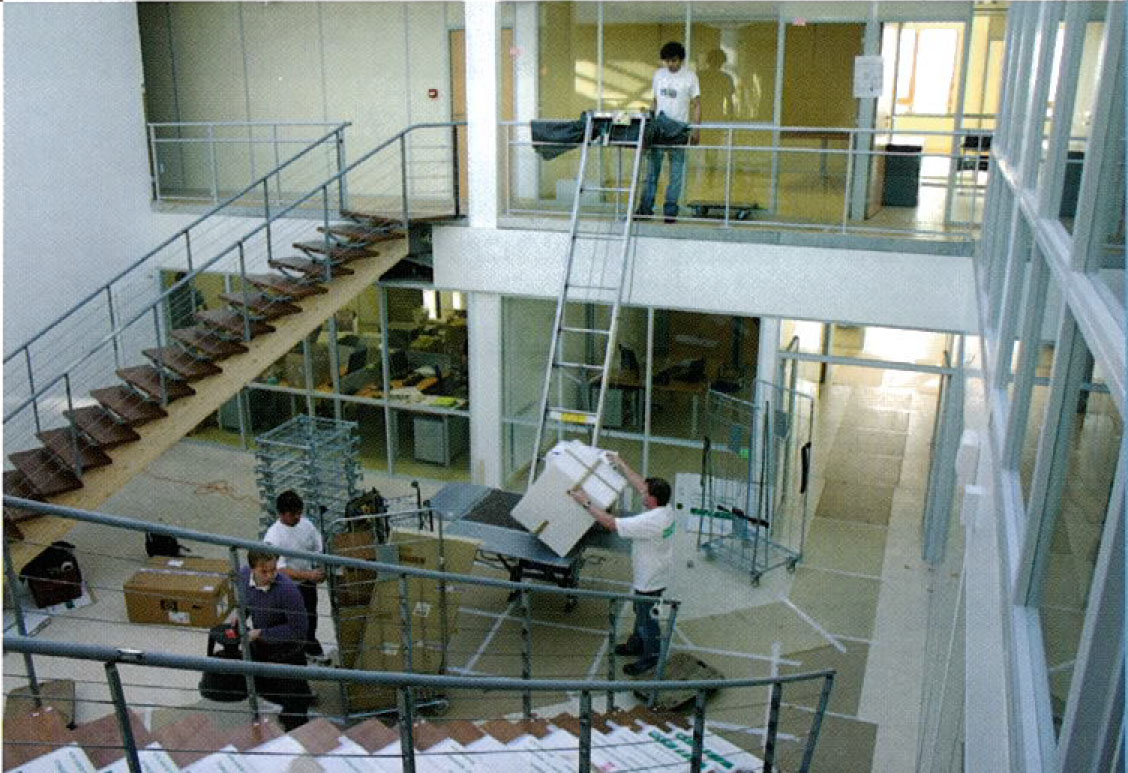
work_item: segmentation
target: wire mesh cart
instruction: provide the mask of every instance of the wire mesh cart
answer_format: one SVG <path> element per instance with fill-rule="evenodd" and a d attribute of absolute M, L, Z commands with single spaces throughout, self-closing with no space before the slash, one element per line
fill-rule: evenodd
<path fill-rule="evenodd" d="M 793 572 L 801 559 L 808 518 L 807 484 L 813 427 L 813 398 L 796 390 L 758 381 L 755 388 L 757 403 L 712 390 L 707 395 L 700 506 L 693 509 L 699 518 L 697 547 L 709 558 L 724 561 L 749 574 L 753 585 L 758 585 L 763 574 L 781 566 Z"/>

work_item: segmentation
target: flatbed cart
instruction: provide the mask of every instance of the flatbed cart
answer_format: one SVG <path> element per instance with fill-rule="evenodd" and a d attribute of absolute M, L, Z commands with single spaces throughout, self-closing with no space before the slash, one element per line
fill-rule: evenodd
<path fill-rule="evenodd" d="M 810 466 L 804 463 L 798 493 L 795 489 L 793 456 L 809 458 L 814 402 L 806 395 L 761 381 L 759 392 L 764 399 L 758 404 L 711 390 L 706 399 L 706 433 L 703 446 L 700 505 L 690 510 L 699 517 L 697 546 L 710 560 L 722 560 L 747 573 L 755 587 L 766 572 L 783 566 L 793 573 L 802 557 L 807 519 L 806 477 Z"/>

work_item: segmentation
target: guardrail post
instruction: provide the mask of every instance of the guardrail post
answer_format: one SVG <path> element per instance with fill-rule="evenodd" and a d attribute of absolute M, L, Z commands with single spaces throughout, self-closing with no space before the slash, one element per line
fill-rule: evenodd
<path fill-rule="evenodd" d="M 135 739 L 132 730 L 129 713 L 116 663 L 107 661 L 104 666 L 118 723 L 126 760 L 131 773 L 141 773 L 142 769 L 140 763 Z"/>
<path fill-rule="evenodd" d="M 152 172 L 153 192 L 154 200 L 159 202 L 161 199 L 160 176 L 161 172 L 161 164 L 157 151 L 156 128 L 153 124 L 149 124 L 148 128 L 150 149 L 152 160 Z"/>
<path fill-rule="evenodd" d="M 239 270 L 241 293 L 243 304 L 244 337 L 246 341 L 250 341 L 252 336 L 251 332 L 250 313 L 249 283 L 247 282 L 245 259 L 245 250 L 244 243 L 240 242 L 238 246 Z"/>
<path fill-rule="evenodd" d="M 850 207 L 853 183 L 855 155 L 856 134 L 851 132 L 848 139 L 847 166 L 845 175 L 844 186 L 843 218 L 841 226 L 841 230 L 843 234 L 847 233 L 847 228 L 850 216 Z M 830 150 L 823 150 L 824 154 L 829 154 Z M 826 161 L 826 155 L 823 156 L 824 164 Z"/>
<path fill-rule="evenodd" d="M 330 227 L 329 193 L 327 184 L 321 186 L 323 205 L 323 226 L 325 230 L 323 237 L 324 243 L 328 250 L 329 242 L 329 235 L 328 230 Z M 325 256 L 325 281 L 328 282 L 333 279 L 332 268 L 333 263 L 330 254 L 327 252 Z"/>
<path fill-rule="evenodd" d="M 725 203 L 724 216 L 724 227 L 730 227 L 730 215 L 732 183 L 733 163 L 733 129 L 728 127 L 727 131 L 725 187 L 724 198 Z"/>
<path fill-rule="evenodd" d="M 531 608 L 528 589 L 523 587 L 520 590 L 520 598 L 522 609 L 522 678 L 529 681 L 532 677 L 532 655 Z M 531 691 L 525 690 L 522 695 L 523 714 L 526 720 L 532 719 L 532 708 Z"/>
<path fill-rule="evenodd" d="M 210 162 L 213 203 L 218 203 L 219 192 L 218 189 L 218 175 L 214 124 L 208 125 L 209 153 Z"/>
<path fill-rule="evenodd" d="M 18 580 L 9 550 L 3 550 L 5 579 L 10 601 L 15 619 L 16 629 L 20 636 L 27 637 L 28 633 L 21 603 L 17 594 Z M 32 655 L 24 652 L 23 658 L 28 679 L 28 684 L 35 707 L 39 709 L 43 706 L 40 687 L 37 676 Z M 72 721 L 74 712 L 72 706 L 71 715 Z"/>
<path fill-rule="evenodd" d="M 167 375 L 163 366 L 163 354 L 157 369 L 159 381 L 160 403 L 162 407 L 167 407 L 168 403 L 168 392 L 166 380 Z M 154 304 L 153 308 L 153 314 L 155 334 L 154 340 L 155 344 L 159 349 L 162 345 L 161 336 L 160 313 L 159 305 Z"/>
<path fill-rule="evenodd" d="M 454 206 L 454 213 L 455 217 L 460 217 L 460 169 L 458 139 L 458 126 L 451 126 L 452 140 L 452 163 L 453 177 L 452 182 Z"/>
<path fill-rule="evenodd" d="M 34 377 L 31 359 L 30 344 L 24 347 L 25 358 L 28 380 L 29 392 L 32 397 L 32 409 L 34 422 L 37 434 L 42 431 L 38 405 L 38 400 L 34 383 Z"/>
<path fill-rule="evenodd" d="M 658 664 L 657 665 L 655 678 L 659 681 L 664 679 L 668 659 L 679 606 L 679 602 L 671 599 L 668 603 L 670 607 L 670 613 L 665 633 L 662 638 Z M 659 692 L 655 690 L 650 693 L 647 706 L 651 708 L 655 705 Z M 663 602 L 659 601 L 652 609 L 657 610 Z"/>
<path fill-rule="evenodd" d="M 193 264 L 191 242 L 190 231 L 186 229 L 183 233 L 184 234 L 187 269 L 189 273 L 193 270 Z"/>
<path fill-rule="evenodd" d="M 281 164 L 278 137 L 278 123 L 271 124 L 274 161 L 274 169 L 276 170 Z M 282 201 L 281 190 L 281 175 L 275 173 L 276 185 L 279 195 L 279 200 Z M 253 158 L 253 145 L 252 147 L 252 160 Z M 267 181 L 264 177 L 264 183 Z M 268 172 L 268 176 L 272 173 Z"/>
<path fill-rule="evenodd" d="M 589 691 L 583 690 L 580 695 L 580 728 L 578 769 L 579 773 L 590 773 L 591 769 L 592 719 L 592 712 L 591 695 Z"/>
<path fill-rule="evenodd" d="M 415 773 L 415 765 L 413 731 L 415 705 L 414 704 L 413 688 L 406 686 L 397 687 L 397 706 L 400 718 L 399 729 L 400 734 L 402 766 L 403 773 Z"/>
<path fill-rule="evenodd" d="M 79 449 L 79 436 L 78 429 L 73 417 L 74 407 L 69 373 L 64 374 L 64 385 L 67 408 L 67 413 L 69 416 L 71 449 L 74 456 L 73 468 L 77 477 L 82 477 L 83 467 Z"/>
<path fill-rule="evenodd" d="M 120 344 L 116 328 L 116 319 L 113 301 L 112 289 L 111 285 L 106 285 L 107 304 L 110 323 L 110 331 L 114 355 L 115 369 L 121 369 L 120 350 Z"/>
<path fill-rule="evenodd" d="M 335 132 L 336 144 L 337 170 L 339 175 L 338 182 L 339 211 L 347 208 L 347 175 L 343 174 L 347 163 L 345 140 L 343 129 L 339 129 Z"/>
<path fill-rule="evenodd" d="M 692 742 L 691 753 L 691 773 L 701 773 L 703 760 L 706 691 L 698 689 L 695 693 L 695 698 L 693 716 Z M 765 766 L 764 771 L 770 770 Z"/>
<path fill-rule="evenodd" d="M 821 726 L 827 707 L 834 680 L 834 672 L 826 675 L 813 722 L 808 737 L 801 764 L 798 773 L 808 773 L 811 765 Z"/>
<path fill-rule="evenodd" d="M 403 218 L 405 233 L 408 229 L 410 221 L 407 163 L 406 133 L 401 133 L 399 138 L 401 163 L 401 184 L 403 211 Z"/>
<path fill-rule="evenodd" d="M 614 681 L 616 674 L 616 656 L 615 652 L 618 617 L 618 601 L 613 598 L 608 600 L 609 605 L 608 624 L 608 680 Z M 606 712 L 614 711 L 615 705 L 615 690 L 607 690 Z"/>
<path fill-rule="evenodd" d="M 246 588 L 240 580 L 240 569 L 238 549 L 232 545 L 229 549 L 229 555 L 233 573 L 232 582 L 236 590 L 237 615 L 239 624 L 239 631 L 241 643 L 242 660 L 247 663 L 252 662 L 250 643 L 248 637 Z M 252 715 L 252 721 L 257 722 L 260 717 L 257 694 L 253 675 L 247 674 L 245 678 L 249 704 Z"/>
<path fill-rule="evenodd" d="M 264 178 L 263 183 L 264 209 L 265 221 L 265 234 L 267 258 L 269 260 L 273 259 L 272 238 L 272 225 L 269 194 L 269 181 Z M 281 192 L 279 189 L 279 199 L 281 203 Z M 280 180 L 281 174 L 276 176 Z"/>
<path fill-rule="evenodd" d="M 773 769 L 775 762 L 776 741 L 778 733 L 780 706 L 781 702 L 782 686 L 780 682 L 772 682 L 771 689 L 768 722 L 765 734 L 764 747 L 763 770 L 768 771 Z"/>
<path fill-rule="evenodd" d="M 411 612 L 409 601 L 409 594 L 408 575 L 402 573 L 399 579 L 400 601 L 400 609 L 402 628 L 402 642 L 404 666 L 406 671 L 413 672 L 413 638 Z"/>

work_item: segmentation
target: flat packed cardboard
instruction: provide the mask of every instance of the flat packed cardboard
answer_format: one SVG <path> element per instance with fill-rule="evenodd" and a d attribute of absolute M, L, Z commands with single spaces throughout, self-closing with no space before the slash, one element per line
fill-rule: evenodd
<path fill-rule="evenodd" d="M 155 623 L 207 628 L 222 623 L 233 607 L 233 590 L 230 580 L 230 563 L 222 559 L 154 557 L 149 560 L 147 567 L 134 574 L 124 585 L 128 619 L 136 623 Z"/>
<path fill-rule="evenodd" d="M 339 567 L 339 580 L 336 585 L 337 603 L 341 606 L 367 606 L 377 575 L 377 571 L 348 567 Z M 332 554 L 357 559 L 374 561 L 378 560 L 378 547 L 385 548 L 375 543 L 375 536 L 370 530 L 343 533 L 333 536 L 331 543 Z"/>

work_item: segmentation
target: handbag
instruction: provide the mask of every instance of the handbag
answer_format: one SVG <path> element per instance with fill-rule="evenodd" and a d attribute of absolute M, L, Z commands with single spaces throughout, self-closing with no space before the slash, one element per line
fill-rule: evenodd
<path fill-rule="evenodd" d="M 246 677 L 242 674 L 233 674 L 213 672 L 203 672 L 198 687 L 201 697 L 219 702 L 238 702 L 247 698 Z M 232 624 L 222 624 L 210 628 L 206 656 L 223 659 L 242 660 L 241 642 L 237 628 Z"/>

